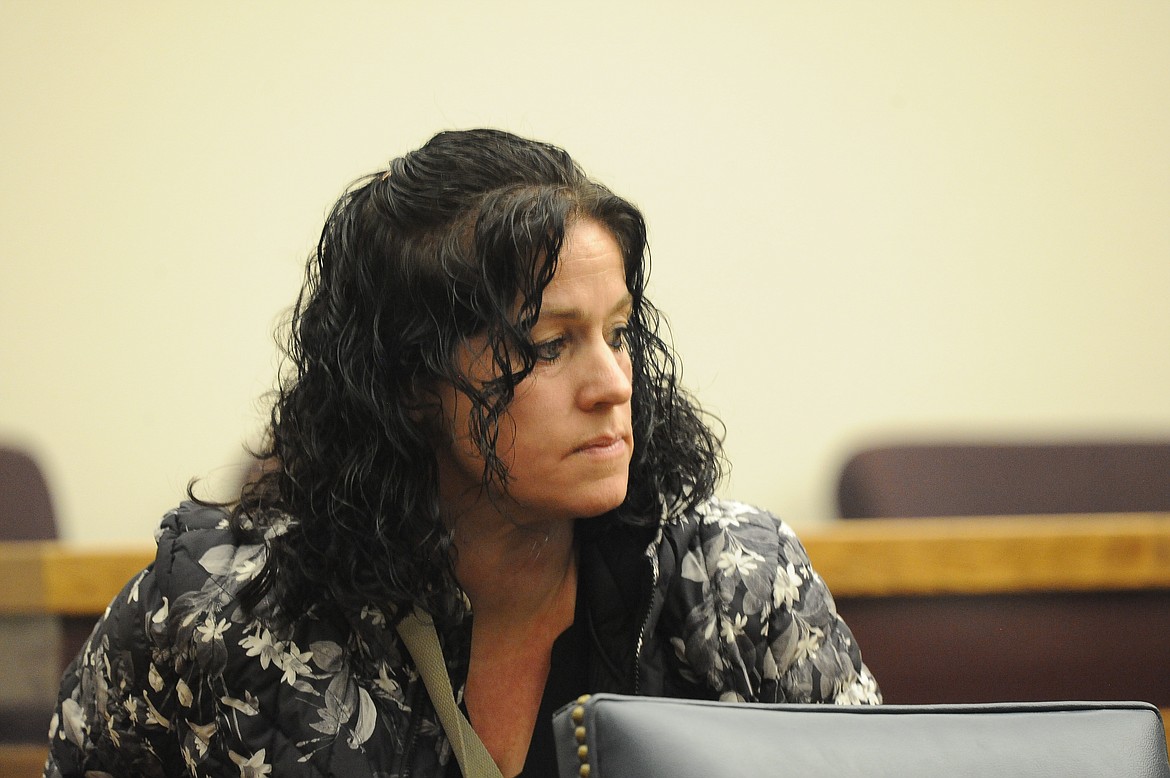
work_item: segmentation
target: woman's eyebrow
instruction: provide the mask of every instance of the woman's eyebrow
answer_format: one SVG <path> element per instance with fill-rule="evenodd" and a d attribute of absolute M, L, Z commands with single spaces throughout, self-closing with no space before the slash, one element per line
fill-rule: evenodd
<path fill-rule="evenodd" d="M 539 320 L 553 319 L 558 320 L 572 320 L 576 321 L 588 319 L 589 315 L 582 308 L 574 306 L 562 307 L 553 306 L 549 307 L 542 306 L 540 313 Z M 633 297 L 628 291 L 610 310 L 605 318 L 610 318 L 619 314 L 628 312 L 632 309 Z"/>

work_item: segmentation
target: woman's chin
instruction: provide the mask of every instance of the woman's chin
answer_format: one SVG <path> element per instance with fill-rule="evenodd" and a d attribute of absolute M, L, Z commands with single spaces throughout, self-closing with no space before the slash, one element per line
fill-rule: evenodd
<path fill-rule="evenodd" d="M 623 482 L 621 489 L 615 489 L 606 495 L 594 495 L 592 499 L 582 501 L 577 509 L 571 513 L 579 518 L 593 518 L 604 514 L 617 508 L 624 502 L 627 491 Z"/>

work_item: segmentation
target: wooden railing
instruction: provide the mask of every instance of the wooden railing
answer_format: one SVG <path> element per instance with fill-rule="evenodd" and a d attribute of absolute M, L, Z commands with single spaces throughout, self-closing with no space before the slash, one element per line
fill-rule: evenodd
<path fill-rule="evenodd" d="M 925 519 L 877 519 L 842 521 L 827 525 L 812 525 L 799 533 L 815 567 L 837 597 L 918 596 L 948 594 L 984 595 L 1000 593 L 1114 591 L 1170 588 L 1170 514 L 1103 514 L 1087 516 L 1025 516 Z"/>
<path fill-rule="evenodd" d="M 0 614 L 36 614 L 98 616 L 127 581 L 153 559 L 153 549 L 146 546 L 128 549 L 90 548 L 63 543 L 43 542 L 23 542 L 19 543 L 0 543 Z"/>
<path fill-rule="evenodd" d="M 1170 589 L 1170 514 L 1122 514 L 1116 515 L 914 519 L 881 519 L 844 521 L 800 527 L 800 536 L 816 568 L 835 595 L 849 597 L 1061 591 Z M 152 560 L 153 551 L 145 546 L 131 549 L 89 548 L 68 543 L 0 543 L 0 614 L 99 615 L 126 581 Z"/>

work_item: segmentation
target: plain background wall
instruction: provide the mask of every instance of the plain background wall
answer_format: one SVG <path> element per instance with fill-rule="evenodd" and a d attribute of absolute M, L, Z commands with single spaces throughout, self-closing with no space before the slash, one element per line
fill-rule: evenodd
<path fill-rule="evenodd" d="M 47 467 L 67 537 L 87 541 L 143 540 L 193 475 L 226 484 L 261 425 L 278 358 L 270 332 L 293 297 L 326 210 L 348 182 L 448 127 L 497 126 L 563 144 L 589 171 L 643 206 L 651 229 L 654 298 L 669 313 L 688 384 L 725 423 L 734 473 L 722 492 L 767 506 L 798 524 L 830 518 L 836 470 L 853 447 L 882 438 L 1167 436 L 1170 430 L 1170 4 L 1163 0 L 944 0 L 857 2 L 447 2 L 0 2 L 0 436 L 29 446 Z"/>

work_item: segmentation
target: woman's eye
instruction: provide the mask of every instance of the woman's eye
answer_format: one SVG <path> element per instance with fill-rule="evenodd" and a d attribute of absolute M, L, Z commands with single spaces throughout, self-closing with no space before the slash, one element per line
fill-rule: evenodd
<path fill-rule="evenodd" d="M 564 337 L 551 340 L 536 344 L 534 348 L 538 359 L 544 362 L 555 362 L 562 355 L 565 345 Z"/>
<path fill-rule="evenodd" d="M 626 349 L 629 332 L 628 327 L 622 326 L 614 329 L 610 337 L 609 346 L 618 352 Z"/>

